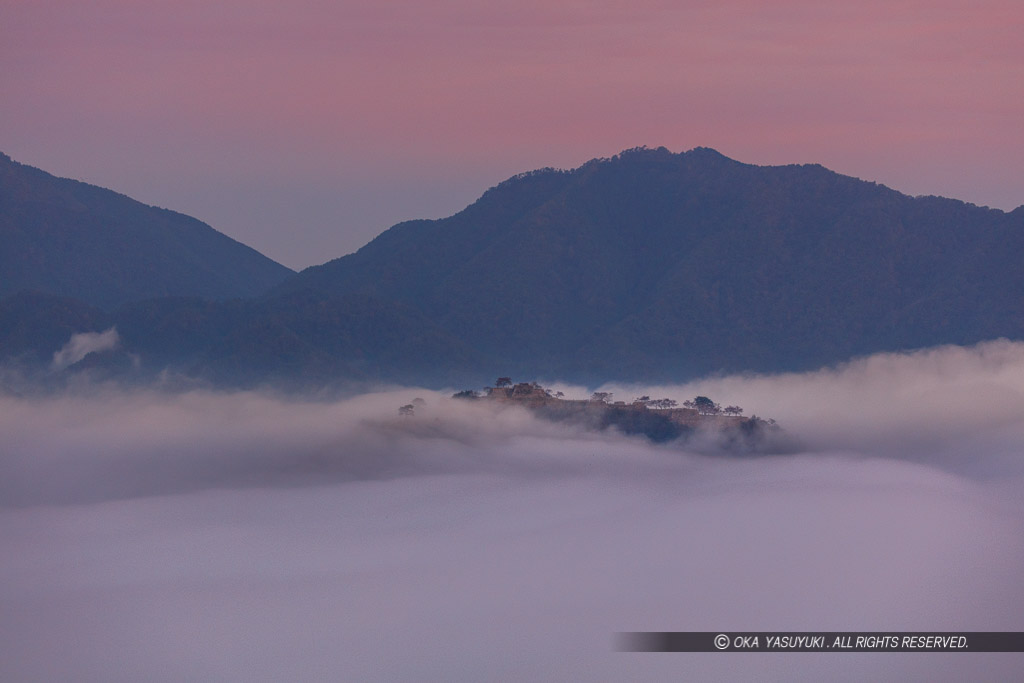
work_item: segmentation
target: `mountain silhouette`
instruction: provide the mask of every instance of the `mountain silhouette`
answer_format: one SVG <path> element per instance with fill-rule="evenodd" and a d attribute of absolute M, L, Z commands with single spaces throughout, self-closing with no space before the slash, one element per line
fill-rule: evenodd
<path fill-rule="evenodd" d="M 278 291 L 309 289 L 337 294 L 359 293 L 412 306 L 497 363 L 495 369 L 593 381 L 608 379 L 681 379 L 714 372 L 801 370 L 873 352 L 1024 335 L 1024 272 L 1018 265 L 1024 250 L 1024 211 L 1005 212 L 938 197 L 911 197 L 878 184 L 844 176 L 816 164 L 766 167 L 743 164 L 704 147 L 681 153 L 642 147 L 568 171 L 548 169 L 519 175 L 492 188 L 467 209 L 447 219 L 399 223 L 355 253 L 306 270 L 284 282 Z"/>
<path fill-rule="evenodd" d="M 148 206 L 113 191 L 73 180 L 56 177 L 0 155 L 0 298 L 25 289 L 56 295 L 74 297 L 92 305 L 110 309 L 127 302 L 162 296 L 199 296 L 214 299 L 254 296 L 285 279 L 292 271 L 193 218 L 170 210 Z"/>
<path fill-rule="evenodd" d="M 81 212 L 95 220 L 100 205 L 156 218 L 157 227 L 140 229 L 125 219 L 100 242 L 133 229 L 153 238 L 122 241 L 147 253 L 136 261 L 163 263 L 172 248 L 153 246 L 175 241 L 179 250 L 207 239 L 265 269 L 262 280 L 243 268 L 233 270 L 214 258 L 179 265 L 180 287 L 129 278 L 109 264 L 120 252 L 48 249 L 37 289 L 60 295 L 74 281 L 84 305 L 52 295 L 21 295 L 0 306 L 0 327 L 7 327 L 9 347 L 41 362 L 51 357 L 76 324 L 93 331 L 116 325 L 124 358 L 108 367 L 150 376 L 164 368 L 219 384 L 253 386 L 269 382 L 303 387 L 341 381 L 442 385 L 482 383 L 500 375 L 595 384 L 609 380 L 676 381 L 722 372 L 809 370 L 875 352 L 1024 337 L 1024 206 L 1009 213 L 940 197 L 911 197 L 884 186 L 835 173 L 819 165 L 758 166 L 741 163 L 704 147 L 681 153 L 640 147 L 569 170 L 546 169 L 520 174 L 488 190 L 468 208 L 446 219 L 406 221 L 387 230 L 357 252 L 293 275 L 191 218 L 134 203 L 118 195 L 5 162 L 7 175 L 30 176 L 39 206 L 6 192 L 0 210 L 9 231 L 12 205 L 25 216 L 19 224 L 49 226 L 51 216 L 66 216 L 76 192 L 91 200 Z M 262 295 L 231 301 L 205 278 L 211 273 L 233 273 L 239 288 Z M 119 275 L 121 285 L 100 294 L 86 286 L 102 273 Z"/>

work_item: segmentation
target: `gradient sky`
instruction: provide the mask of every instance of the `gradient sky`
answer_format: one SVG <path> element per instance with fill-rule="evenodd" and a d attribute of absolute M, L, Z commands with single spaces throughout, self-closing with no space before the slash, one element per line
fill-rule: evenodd
<path fill-rule="evenodd" d="M 737 1 L 638 0 L 610 1 L 377 0 L 370 2 L 322 0 L 0 0 L 0 150 L 24 163 L 120 191 L 145 202 L 189 213 L 291 267 L 306 267 L 350 252 L 398 220 L 450 215 L 511 174 L 544 166 L 570 167 L 641 144 L 681 150 L 707 145 L 748 164 L 815 163 L 913 194 L 940 194 L 1006 210 L 1024 203 L 1024 5 L 1018 0 L 952 0 L 829 2 L 819 0 Z"/>

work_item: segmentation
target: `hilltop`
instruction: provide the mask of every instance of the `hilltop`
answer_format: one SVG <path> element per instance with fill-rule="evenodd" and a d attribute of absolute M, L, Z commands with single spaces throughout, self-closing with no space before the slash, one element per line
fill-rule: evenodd
<path fill-rule="evenodd" d="M 163 296 L 198 296 L 213 300 L 256 296 L 290 276 L 292 271 L 196 219 L 173 211 L 146 205 L 113 191 L 71 179 L 60 178 L 0 155 L 0 299 L 27 290 L 74 299 L 109 310 L 125 303 Z"/>
<path fill-rule="evenodd" d="M 680 407 L 671 399 L 652 399 L 646 395 L 629 401 L 612 401 L 612 395 L 606 392 L 596 392 L 588 399 L 567 399 L 559 392 L 553 392 L 534 382 L 511 383 L 510 378 L 499 378 L 494 386 L 486 387 L 482 394 L 468 389 L 456 394 L 452 398 L 467 400 L 479 400 L 499 406 L 516 406 L 524 408 L 541 418 L 553 421 L 579 424 L 595 430 L 615 429 L 625 434 L 642 435 L 657 443 L 688 439 L 699 434 L 713 437 L 716 446 L 745 451 L 758 450 L 766 445 L 766 436 L 779 430 L 774 420 L 767 420 L 754 416 L 744 417 L 742 408 L 730 405 L 724 409 L 707 397 L 699 396 Z M 416 407 L 409 405 L 399 410 L 403 414 L 413 414 Z"/>

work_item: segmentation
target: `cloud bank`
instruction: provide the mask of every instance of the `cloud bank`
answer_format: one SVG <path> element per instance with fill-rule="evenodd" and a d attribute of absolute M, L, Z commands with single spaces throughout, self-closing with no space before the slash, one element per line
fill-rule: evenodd
<path fill-rule="evenodd" d="M 256 393 L 123 393 L 111 390 L 36 400 L 0 397 L 0 641 L 6 646 L 0 669 L 3 680 L 615 680 L 893 680 L 1009 680 L 1024 662 L 1023 655 L 657 655 L 614 652 L 614 633 L 631 630 L 1024 630 L 1024 593 L 1018 582 L 1024 562 L 1024 418 L 1024 344 L 999 343 L 875 356 L 822 372 L 768 377 L 726 377 L 675 387 L 611 387 L 617 391 L 688 398 L 697 392 L 779 420 L 803 447 L 791 455 L 750 458 L 700 455 L 679 444 L 662 445 L 540 421 L 516 409 L 497 412 L 420 389 L 389 390 L 334 402 L 299 402 Z M 399 417 L 397 409 L 418 396 L 426 401 L 413 418 Z"/>

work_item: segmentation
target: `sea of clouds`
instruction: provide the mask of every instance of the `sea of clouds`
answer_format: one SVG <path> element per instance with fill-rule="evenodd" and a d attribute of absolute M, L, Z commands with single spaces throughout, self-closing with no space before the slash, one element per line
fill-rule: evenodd
<path fill-rule="evenodd" d="M 1024 629 L 1024 344 L 999 341 L 968 348 L 947 347 L 906 354 L 881 354 L 815 373 L 712 378 L 682 386 L 551 387 L 580 398 L 599 388 L 625 400 L 643 394 L 682 400 L 700 394 L 779 421 L 786 431 L 786 455 L 736 456 L 545 422 L 522 411 L 448 399 L 450 393 L 398 387 L 340 400 L 303 400 L 266 393 L 162 392 L 96 386 L 47 397 L 0 396 L 0 681 L 346 680 L 1012 680 L 1024 665 L 1024 654 L 649 654 L 616 652 L 615 633 L 639 630 L 753 631 L 758 630 L 990 631 Z M 413 417 L 400 417 L 397 408 L 422 397 Z"/>

